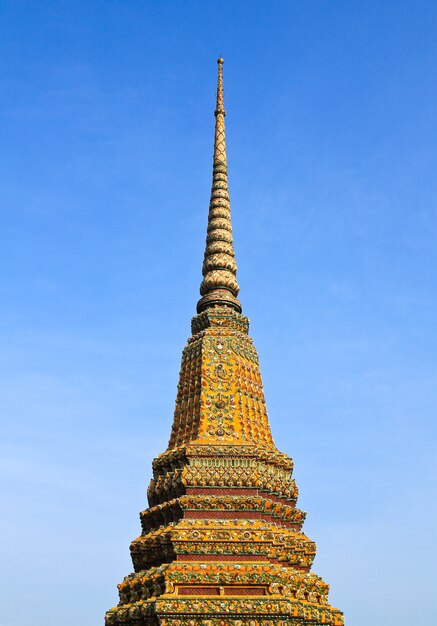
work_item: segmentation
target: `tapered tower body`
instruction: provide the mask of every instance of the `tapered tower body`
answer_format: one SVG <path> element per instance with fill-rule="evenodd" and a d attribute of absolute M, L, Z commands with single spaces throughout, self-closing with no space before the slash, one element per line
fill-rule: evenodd
<path fill-rule="evenodd" d="M 310 571 L 317 547 L 301 530 L 306 515 L 296 505 L 298 490 L 292 477 L 293 461 L 275 447 L 268 421 L 257 352 L 248 334 L 249 320 L 242 314 L 233 243 L 228 185 L 222 74 L 223 60 L 219 59 L 212 188 L 209 211 L 206 245 L 197 314 L 192 320 L 192 334 L 183 352 L 173 425 L 168 449 L 153 461 L 153 476 L 148 491 L 149 508 L 141 513 L 142 534 L 130 544 L 134 570 L 119 586 L 120 603 L 106 614 L 106 626 L 228 626 L 342 626 L 342 613 L 328 604 L 328 584 Z"/>

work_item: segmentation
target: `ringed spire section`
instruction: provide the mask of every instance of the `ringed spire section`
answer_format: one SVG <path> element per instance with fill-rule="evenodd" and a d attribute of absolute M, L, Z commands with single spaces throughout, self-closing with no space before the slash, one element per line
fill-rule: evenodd
<path fill-rule="evenodd" d="M 214 115 L 216 119 L 215 126 L 213 168 L 213 176 L 208 218 L 206 245 L 202 270 L 203 278 L 200 288 L 200 293 L 202 297 L 197 304 L 198 313 L 215 306 L 228 306 L 239 312 L 243 310 L 237 297 L 239 292 L 239 285 L 236 277 L 237 271 L 233 241 L 231 218 L 230 198 L 228 184 L 225 124 L 226 111 L 224 105 L 223 80 L 223 60 L 220 56 L 218 60 L 218 74 L 216 107 Z"/>

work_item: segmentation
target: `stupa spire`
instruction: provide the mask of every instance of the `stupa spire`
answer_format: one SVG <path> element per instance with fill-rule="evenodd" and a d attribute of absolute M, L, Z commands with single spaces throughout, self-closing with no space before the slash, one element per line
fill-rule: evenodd
<path fill-rule="evenodd" d="M 311 570 L 317 547 L 302 530 L 306 514 L 297 507 L 298 489 L 292 476 L 293 460 L 277 449 L 270 430 L 257 351 L 249 335 L 249 320 L 240 312 L 232 236 L 227 180 L 222 73 L 223 60 L 219 59 L 212 191 L 199 311 L 192 319 L 192 334 L 183 350 L 172 430 L 168 448 L 153 461 L 153 476 L 148 489 L 148 506 L 141 514 L 141 534 L 130 544 L 134 570 L 119 586 L 119 603 L 106 614 L 106 626 L 344 626 L 343 615 L 328 603 L 328 585 Z"/>
<path fill-rule="evenodd" d="M 213 168 L 213 177 L 209 209 L 206 245 L 202 270 L 203 278 L 200 288 L 201 299 L 196 306 L 199 313 L 208 308 L 219 305 L 226 305 L 241 313 L 242 308 L 238 299 L 239 287 L 236 276 L 237 270 L 233 243 L 229 192 L 228 183 L 225 125 L 225 115 L 223 87 L 223 66 L 224 60 L 220 57 L 218 61 L 218 74 L 216 107 L 214 115 L 216 119 L 215 126 Z"/>

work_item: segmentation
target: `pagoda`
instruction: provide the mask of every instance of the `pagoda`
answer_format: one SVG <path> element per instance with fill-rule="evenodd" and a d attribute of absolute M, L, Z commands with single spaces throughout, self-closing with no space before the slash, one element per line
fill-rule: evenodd
<path fill-rule="evenodd" d="M 218 61 L 218 76 L 212 185 L 205 250 L 197 313 L 192 320 L 192 335 L 183 351 L 173 424 L 168 449 L 153 461 L 153 476 L 148 489 L 148 508 L 140 514 L 142 531 L 130 547 L 134 570 L 119 586 L 119 604 L 106 613 L 106 626 L 343 626 L 343 614 L 328 603 L 328 585 L 311 570 L 317 546 L 301 531 L 306 515 L 296 505 L 298 490 L 292 477 L 293 461 L 277 449 L 272 437 L 265 402 L 257 352 L 248 334 L 249 320 L 242 314 L 232 234 L 225 134 L 225 115 L 222 74 L 223 60 Z"/>

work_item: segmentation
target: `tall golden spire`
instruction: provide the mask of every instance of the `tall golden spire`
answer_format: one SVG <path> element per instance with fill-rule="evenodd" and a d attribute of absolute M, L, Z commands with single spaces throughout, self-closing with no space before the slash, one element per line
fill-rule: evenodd
<path fill-rule="evenodd" d="M 219 626 L 344 626 L 342 613 L 328 604 L 328 585 L 311 571 L 316 545 L 301 531 L 306 514 L 297 507 L 298 490 L 292 475 L 293 461 L 275 447 L 270 428 L 256 348 L 248 334 L 249 320 L 240 312 L 232 236 L 227 179 L 222 78 L 223 59 L 219 59 L 213 177 L 202 285 L 198 313 L 192 320 L 192 333 L 183 351 L 172 431 L 168 448 L 153 461 L 153 476 L 148 489 L 148 508 L 141 513 L 141 535 L 130 544 L 134 570 L 119 586 L 120 603 L 106 614 L 106 626 Z"/>
<path fill-rule="evenodd" d="M 225 114 L 223 88 L 223 58 L 218 58 L 218 75 L 215 131 L 212 187 L 210 200 L 206 244 L 202 273 L 204 278 L 200 286 L 200 293 L 202 297 L 197 304 L 197 309 L 199 313 L 208 308 L 218 305 L 228 305 L 240 313 L 242 308 L 238 299 L 239 287 L 236 277 L 237 269 L 233 244 L 229 194 L 228 185 L 226 148 L 225 125 Z"/>

